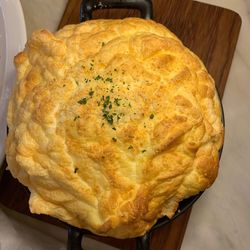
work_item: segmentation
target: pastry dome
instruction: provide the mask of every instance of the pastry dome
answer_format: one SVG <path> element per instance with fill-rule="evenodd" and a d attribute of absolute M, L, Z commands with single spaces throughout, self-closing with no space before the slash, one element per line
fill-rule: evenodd
<path fill-rule="evenodd" d="M 121 20 L 94 20 L 75 25 L 68 25 L 54 34 L 46 30 L 40 30 L 33 33 L 24 50 L 14 58 L 17 71 L 17 83 L 9 103 L 8 114 L 8 122 L 9 132 L 6 145 L 8 168 L 15 177 L 31 191 L 29 203 L 31 213 L 50 215 L 77 227 L 88 229 L 96 234 L 121 238 L 136 237 L 144 234 L 161 217 L 165 215 L 171 218 L 177 210 L 180 201 L 194 195 L 207 188 L 214 182 L 218 171 L 219 153 L 223 140 L 223 126 L 221 120 L 221 109 L 214 82 L 199 58 L 183 45 L 181 41 L 165 27 L 152 21 L 135 18 L 128 18 Z"/>

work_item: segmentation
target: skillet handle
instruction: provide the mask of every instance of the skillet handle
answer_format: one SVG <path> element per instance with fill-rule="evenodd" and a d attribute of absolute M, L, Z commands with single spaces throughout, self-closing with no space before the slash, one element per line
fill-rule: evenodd
<path fill-rule="evenodd" d="M 68 229 L 68 237 L 67 246 L 67 250 L 84 250 L 81 246 L 81 244 L 83 236 L 83 231 L 77 228 L 70 226 Z"/>
<path fill-rule="evenodd" d="M 81 4 L 80 18 L 80 22 L 81 22 L 92 19 L 92 12 L 97 9 L 104 9 L 117 8 L 136 9 L 140 10 L 141 14 L 141 18 L 148 19 L 152 19 L 153 17 L 153 9 L 151 0 L 83 0 Z"/>
<path fill-rule="evenodd" d="M 68 231 L 68 237 L 67 246 L 67 250 L 84 250 L 81 245 L 82 239 L 84 235 L 84 231 L 78 228 L 72 227 L 74 226 L 69 226 Z M 151 232 L 149 232 L 144 235 L 140 237 L 136 238 L 136 250 L 150 250 L 150 244 L 151 236 Z"/>
<path fill-rule="evenodd" d="M 140 237 L 136 238 L 136 250 L 150 250 L 150 247 L 151 233 L 149 232 L 144 235 Z"/>

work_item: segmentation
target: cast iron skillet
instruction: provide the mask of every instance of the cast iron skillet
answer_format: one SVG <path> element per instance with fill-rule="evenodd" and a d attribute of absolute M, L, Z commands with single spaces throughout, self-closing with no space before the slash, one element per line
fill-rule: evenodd
<path fill-rule="evenodd" d="M 99 9 L 121 8 L 132 9 L 138 9 L 141 14 L 141 18 L 148 19 L 153 19 L 153 9 L 151 0 L 82 0 L 80 12 L 80 20 L 81 22 L 92 19 L 92 11 Z M 180 202 L 177 211 L 174 216 L 170 219 L 166 216 L 158 220 L 156 224 L 144 235 L 136 238 L 136 250 L 150 250 L 150 242 L 151 236 L 153 231 L 164 225 L 165 225 L 174 220 L 180 215 L 182 214 L 196 202 L 202 194 L 204 192 L 200 192 L 200 193 L 196 195 L 184 200 Z M 81 246 L 81 242 L 84 235 L 93 235 L 93 233 L 84 229 L 80 229 L 69 225 L 68 230 L 68 235 L 67 250 L 84 250 Z M 225 128 L 224 114 L 221 100 L 220 101 L 222 113 L 222 122 Z M 219 153 L 221 158 L 222 151 L 222 147 Z"/>

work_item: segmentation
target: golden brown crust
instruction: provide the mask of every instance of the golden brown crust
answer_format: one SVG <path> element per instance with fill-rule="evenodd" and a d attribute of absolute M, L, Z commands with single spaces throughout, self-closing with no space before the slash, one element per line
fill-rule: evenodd
<path fill-rule="evenodd" d="M 180 201 L 195 194 L 211 185 L 217 176 L 218 166 L 218 152 L 223 142 L 223 127 L 221 121 L 221 111 L 213 80 L 200 60 L 181 43 L 174 34 L 156 22 L 132 18 L 121 20 L 101 20 L 89 21 L 82 24 L 66 26 L 54 35 L 45 30 L 36 31 L 28 42 L 25 50 L 16 56 L 15 63 L 18 73 L 17 84 L 9 104 L 8 117 L 9 134 L 6 145 L 7 162 L 11 173 L 31 190 L 30 204 L 31 212 L 51 215 L 76 226 L 86 228 L 98 234 L 122 238 L 133 237 L 144 234 L 162 215 L 173 216 Z"/>

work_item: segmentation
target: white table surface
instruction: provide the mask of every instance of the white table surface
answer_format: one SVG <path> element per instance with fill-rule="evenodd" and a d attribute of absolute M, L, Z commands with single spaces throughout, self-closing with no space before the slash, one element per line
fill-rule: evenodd
<path fill-rule="evenodd" d="M 220 168 L 219 176 L 214 184 L 202 197 L 194 206 L 184 239 L 181 250 L 250 250 L 250 218 L 249 214 L 250 202 L 249 190 L 250 184 L 250 134 L 249 130 L 250 118 L 250 47 L 250 0 L 199 0 L 201 1 L 228 8 L 237 12 L 241 15 L 242 21 L 242 25 L 241 32 L 226 88 L 223 101 L 226 120 L 226 133 L 224 150 Z M 0 250 L 45 250 L 66 249 L 66 231 L 60 228 L 43 223 L 0 207 Z M 67 0 L 21 0 L 25 16 L 28 35 L 29 36 L 34 29 L 41 28 L 47 28 L 53 31 L 57 28 L 66 4 Z M 100 246 L 98 242 L 86 241 L 86 250 L 113 249 L 113 248 Z"/>

